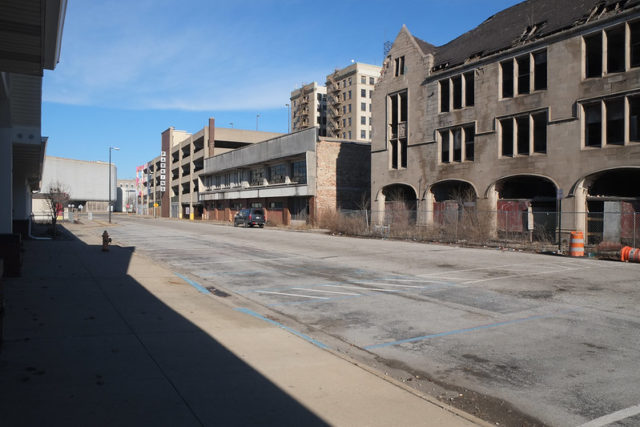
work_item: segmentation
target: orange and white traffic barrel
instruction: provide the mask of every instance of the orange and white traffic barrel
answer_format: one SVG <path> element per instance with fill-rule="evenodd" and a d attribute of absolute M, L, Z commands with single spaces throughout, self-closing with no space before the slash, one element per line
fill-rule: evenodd
<path fill-rule="evenodd" d="M 570 256 L 575 257 L 580 257 L 584 256 L 584 239 L 582 231 L 572 231 L 570 241 Z"/>

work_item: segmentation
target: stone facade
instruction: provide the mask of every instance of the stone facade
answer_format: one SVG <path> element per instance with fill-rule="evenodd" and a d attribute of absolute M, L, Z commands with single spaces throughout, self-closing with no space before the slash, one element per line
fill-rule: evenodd
<path fill-rule="evenodd" d="M 632 3 L 625 8 L 607 8 L 594 1 L 582 1 L 583 11 L 562 11 L 563 2 L 532 0 L 501 12 L 470 32 L 444 46 L 436 47 L 412 36 L 405 26 L 401 29 L 383 65 L 382 77 L 374 90 L 371 192 L 378 221 L 383 221 L 386 199 L 392 189 L 402 188 L 407 204 L 417 208 L 417 220 L 428 224 L 433 222 L 437 203 L 453 199 L 460 190 L 471 191 L 478 210 L 495 211 L 507 200 L 525 200 L 536 210 L 555 211 L 555 198 L 560 197 L 564 214 L 562 228 L 586 231 L 588 227 L 588 211 L 597 211 L 604 200 L 617 199 L 631 204 L 640 202 L 640 191 L 627 181 L 640 182 L 640 59 L 635 45 L 640 42 L 640 6 Z M 486 36 L 499 25 L 516 36 L 531 34 L 535 35 L 503 46 Z M 461 52 L 456 43 L 469 42 L 469 38 L 478 39 L 474 52 L 454 63 L 452 51 Z M 543 24 L 530 25 L 525 16 L 537 10 L 549 16 L 547 27 L 559 27 L 546 35 Z"/>

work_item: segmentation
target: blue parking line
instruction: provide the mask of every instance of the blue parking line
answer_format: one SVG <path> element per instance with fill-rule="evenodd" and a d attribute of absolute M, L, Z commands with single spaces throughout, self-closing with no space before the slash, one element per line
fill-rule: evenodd
<path fill-rule="evenodd" d="M 245 308 L 235 308 L 234 310 L 247 314 L 262 320 L 279 327 L 323 349 L 328 349 L 330 348 L 326 345 L 304 334 L 284 325 L 280 323 L 267 318 L 249 309 Z"/>
<path fill-rule="evenodd" d="M 178 273 L 173 273 L 180 278 L 200 292 L 204 294 L 211 294 L 208 290 L 196 282 L 191 280 L 184 276 Z"/>
<path fill-rule="evenodd" d="M 487 329 L 530 321 L 554 317 L 570 312 L 572 310 L 567 310 L 559 313 L 544 315 L 538 315 L 501 322 L 469 328 L 455 330 L 405 339 L 384 343 L 369 345 L 362 348 L 368 350 L 375 349 L 407 343 L 426 340 L 434 338 L 470 332 Z"/>

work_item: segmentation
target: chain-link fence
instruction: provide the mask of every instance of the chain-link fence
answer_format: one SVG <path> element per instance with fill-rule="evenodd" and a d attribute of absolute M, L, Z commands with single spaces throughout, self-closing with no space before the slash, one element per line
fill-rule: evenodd
<path fill-rule="evenodd" d="M 566 251 L 569 245 L 570 233 L 577 230 L 583 231 L 585 246 L 594 246 L 602 243 L 626 245 L 636 247 L 640 244 L 640 212 L 560 212 L 545 210 L 539 210 L 529 207 L 522 209 L 514 208 L 492 211 L 480 211 L 470 206 L 464 206 L 430 211 L 394 209 L 382 211 L 360 210 L 342 210 L 321 220 L 321 226 L 345 234 L 384 237 L 425 241 L 458 242 L 486 245 L 509 245 L 546 250 L 555 250 Z"/>

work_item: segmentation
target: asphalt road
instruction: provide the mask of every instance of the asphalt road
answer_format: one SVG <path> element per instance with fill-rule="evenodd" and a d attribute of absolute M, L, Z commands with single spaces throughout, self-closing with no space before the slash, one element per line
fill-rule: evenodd
<path fill-rule="evenodd" d="M 170 266 L 177 273 L 203 287 L 212 287 L 244 297 L 264 307 L 264 314 L 305 335 L 307 339 L 364 362 L 415 387 L 488 420 L 505 424 L 542 423 L 561 426 L 640 425 L 640 264 L 559 257 L 493 249 L 477 249 L 399 241 L 349 238 L 310 232 L 293 232 L 274 229 L 240 228 L 186 221 L 146 219 L 116 215 L 109 231 L 116 244 L 130 247 Z"/>

